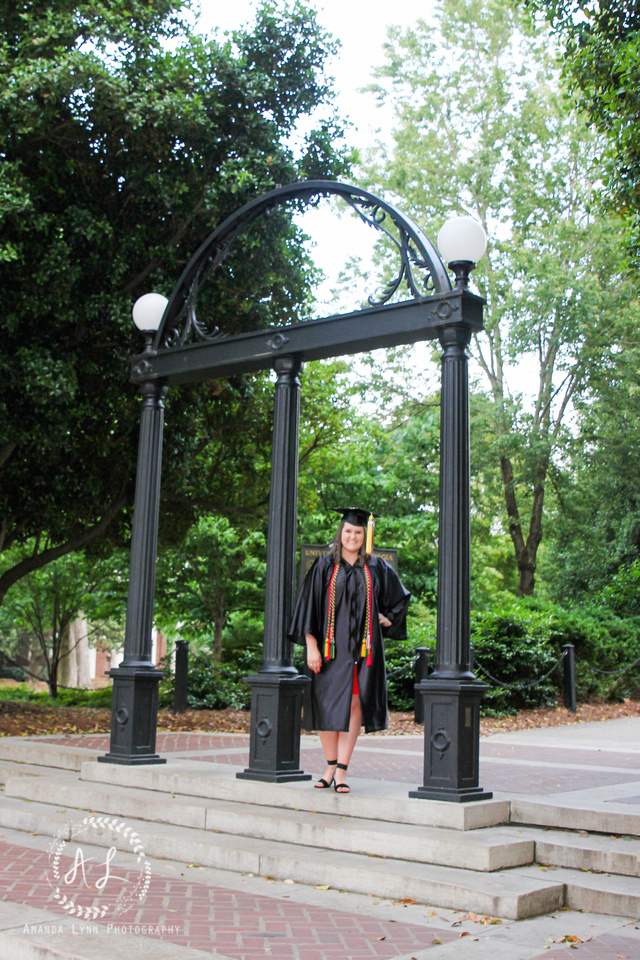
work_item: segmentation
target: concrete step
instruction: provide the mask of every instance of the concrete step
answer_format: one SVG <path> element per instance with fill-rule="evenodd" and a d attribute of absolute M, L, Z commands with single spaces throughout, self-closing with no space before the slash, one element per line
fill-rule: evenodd
<path fill-rule="evenodd" d="M 5 784 L 5 796 L 48 803 L 53 795 L 58 805 L 78 806 L 108 814 L 187 826 L 229 834 L 287 842 L 302 846 L 320 847 L 354 853 L 450 866 L 486 872 L 532 863 L 534 858 L 534 840 L 518 837 L 509 829 L 484 828 L 462 835 L 459 831 L 400 823 L 373 821 L 351 816 L 338 818 L 333 814 L 270 807 L 238 802 L 187 798 L 155 791 L 87 782 L 58 777 L 37 777 L 12 775 Z"/>
<path fill-rule="evenodd" d="M 19 738 L 0 738 L 0 760 L 18 762 L 47 767 L 56 767 L 63 769 L 79 771 L 83 762 L 87 762 L 88 750 L 59 745 L 48 742 L 46 738 L 36 741 L 31 741 Z"/>
<path fill-rule="evenodd" d="M 640 837 L 640 812 L 635 812 L 626 805 L 611 803 L 611 809 L 603 809 L 601 803 L 593 807 L 588 806 L 564 805 L 559 803 L 513 798 L 511 802 L 511 811 L 510 818 L 512 823 L 533 825 L 554 828 L 561 824 L 566 830 L 585 831 L 613 835 L 620 835 Z"/>
<path fill-rule="evenodd" d="M 0 785 L 4 784 L 8 778 L 15 775 L 44 776 L 51 776 L 52 772 L 55 773 L 60 772 L 59 769 L 54 769 L 38 765 L 29 764 L 22 761 L 14 761 L 0 760 Z M 70 775 L 77 775 L 77 771 L 69 771 Z"/>
<path fill-rule="evenodd" d="M 636 878 L 603 873 L 591 873 L 587 871 L 578 871 L 560 867 L 533 866 L 518 868 L 518 872 L 521 876 L 533 879 L 542 877 L 563 884 L 565 891 L 565 906 L 572 909 L 635 919 L 640 918 L 640 883 Z"/>
<path fill-rule="evenodd" d="M 357 816 L 370 820 L 421 825 L 467 831 L 509 823 L 509 800 L 481 801 L 470 803 L 454 803 L 408 798 L 408 785 L 395 782 L 349 778 L 353 793 L 340 795 L 333 790 L 316 789 L 307 781 L 278 784 L 236 779 L 234 769 L 225 764 L 170 758 L 166 765 L 130 766 L 86 761 L 82 766 L 81 779 L 88 782 L 137 787 L 177 795 L 238 802 L 289 809 L 337 814 L 344 817 Z"/>
<path fill-rule="evenodd" d="M 604 836 L 604 834 L 533 828 L 529 827 L 518 830 L 518 836 L 532 841 L 535 845 L 535 860 L 537 864 L 572 868 L 598 873 L 606 873 L 632 877 L 640 877 L 640 862 L 638 858 L 640 850 L 640 844 L 635 837 Z"/>
<path fill-rule="evenodd" d="M 392 899 L 410 898 L 418 902 L 513 919 L 517 919 L 552 912 L 564 904 L 564 885 L 553 878 L 519 873 L 531 868 L 523 867 L 492 873 L 482 873 L 469 870 L 311 847 L 264 839 L 215 833 L 194 828 L 139 820 L 127 816 L 127 825 L 137 832 L 143 844 L 145 854 L 229 870 L 317 885 L 327 885 L 340 889 Z M 75 803 L 73 809 L 10 797 L 1 797 L 0 802 L 0 825 L 54 836 L 65 822 L 70 824 L 85 814 Z M 108 817 L 101 823 L 99 817 L 92 831 L 92 842 L 97 846 L 128 849 L 128 841 L 112 827 L 114 818 Z"/>

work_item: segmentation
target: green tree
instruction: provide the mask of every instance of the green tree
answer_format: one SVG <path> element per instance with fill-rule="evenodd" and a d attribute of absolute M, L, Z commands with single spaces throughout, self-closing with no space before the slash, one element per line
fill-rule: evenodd
<path fill-rule="evenodd" d="M 81 550 L 73 554 L 62 557 L 40 569 L 28 574 L 10 588 L 0 611 L 0 638 L 14 631 L 29 637 L 34 644 L 36 654 L 43 662 L 50 695 L 55 698 L 58 692 L 58 677 L 61 661 L 69 656 L 70 650 L 68 639 L 69 627 L 81 610 L 91 609 L 95 603 L 95 598 L 110 573 L 109 564 L 86 557 Z"/>
<path fill-rule="evenodd" d="M 534 29 L 508 4 L 492 0 L 443 0 L 430 22 L 421 21 L 411 30 L 392 29 L 385 49 L 387 64 L 377 72 L 379 101 L 391 104 L 395 114 L 392 145 L 363 168 L 366 183 L 395 196 L 399 204 L 432 233 L 449 214 L 470 213 L 484 223 L 490 246 L 473 277 L 488 301 L 484 332 L 471 345 L 479 383 L 483 381 L 489 402 L 483 440 L 474 456 L 499 475 L 502 488 L 504 525 L 511 538 L 518 571 L 518 595 L 532 595 L 550 470 L 560 466 L 568 414 L 588 379 L 587 371 L 606 368 L 625 322 L 637 330 L 637 316 L 618 250 L 620 223 L 595 214 L 600 172 L 598 162 L 602 144 L 568 106 L 555 69 L 549 35 Z M 528 365 L 533 386 L 529 399 L 523 387 L 522 361 Z"/>
<path fill-rule="evenodd" d="M 640 83 L 640 9 L 634 0 L 609 0 L 600 3 L 595 0 L 525 0 L 526 6 L 545 13 L 563 47 L 564 72 L 577 102 L 597 129 L 608 137 L 609 149 L 603 152 L 606 172 L 605 189 L 612 204 L 628 218 L 630 230 L 629 243 L 630 253 L 636 269 L 640 266 L 640 109 L 638 102 L 638 87 Z"/>
<path fill-rule="evenodd" d="M 591 602 L 594 593 L 602 589 L 621 566 L 629 565 L 640 556 L 640 355 L 635 328 L 630 327 L 616 345 L 619 349 L 612 354 L 610 364 L 604 369 L 591 371 L 589 389 L 577 399 L 576 407 L 579 415 L 574 435 L 565 450 L 566 469 L 554 477 L 555 494 L 551 520 L 555 535 L 543 555 L 542 566 L 547 573 L 547 592 L 559 602 Z"/>
<path fill-rule="evenodd" d="M 211 230 L 242 203 L 277 184 L 312 176 L 336 177 L 346 169 L 340 134 L 330 106 L 323 67 L 333 45 L 317 24 L 314 12 L 302 3 L 262 3 L 251 28 L 218 41 L 199 36 L 188 27 L 190 4 L 177 0 L 90 3 L 65 1 L 0 5 L 0 284 L 3 308 L 0 323 L 0 551 L 29 542 L 33 549 L 16 565 L 4 565 L 0 575 L 0 599 L 20 577 L 111 532 L 127 539 L 125 507 L 131 502 L 138 414 L 134 390 L 126 386 L 127 357 L 141 348 L 129 319 L 134 298 L 152 288 L 168 294 L 183 266 Z M 217 459 L 224 461 L 223 477 L 243 475 L 254 444 L 264 447 L 259 387 L 237 381 L 193 391 L 173 391 L 168 400 L 167 460 L 181 467 L 166 471 L 163 495 L 172 504 L 171 523 L 201 489 L 221 489 L 196 476 L 198 468 L 214 480 Z M 202 317 L 231 332 L 304 317 L 311 276 L 300 235 L 285 210 L 257 225 L 202 299 Z M 203 420 L 217 423 L 214 440 L 198 430 Z M 310 117 L 308 134 L 294 137 L 300 119 Z M 238 429 L 247 407 L 256 420 Z"/>
<path fill-rule="evenodd" d="M 313 449 L 301 464 L 299 492 L 299 542 L 328 543 L 333 537 L 339 521 L 334 508 L 358 506 L 371 511 L 376 518 L 376 543 L 380 546 L 399 548 L 400 553 L 401 577 L 414 594 L 434 604 L 437 555 L 437 508 L 439 425 L 439 403 L 421 391 L 409 399 L 399 388 L 411 375 L 404 365 L 404 351 L 395 351 L 394 376 L 383 377 L 376 355 L 346 364 L 347 377 L 337 382 L 341 406 L 339 418 L 331 443 L 319 449 Z M 303 405 L 303 437 L 306 419 Z"/>
<path fill-rule="evenodd" d="M 210 649 L 213 660 L 219 663 L 222 657 L 224 631 L 234 612 L 264 609 L 265 537 L 259 532 L 247 533 L 233 527 L 225 517 L 207 516 L 200 519 L 189 531 L 182 546 L 163 555 L 159 565 L 157 589 L 157 621 L 173 636 L 177 631 L 185 639 L 211 640 Z"/>

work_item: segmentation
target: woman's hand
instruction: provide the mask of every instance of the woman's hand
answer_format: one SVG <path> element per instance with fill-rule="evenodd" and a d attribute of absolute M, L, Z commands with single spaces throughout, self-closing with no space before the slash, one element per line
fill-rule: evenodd
<path fill-rule="evenodd" d="M 393 622 L 383 615 L 384 614 L 379 613 L 379 621 L 382 626 L 387 627 L 391 626 Z"/>
<path fill-rule="evenodd" d="M 309 634 L 306 634 L 305 637 L 307 645 L 307 663 L 310 670 L 316 674 L 320 672 L 322 665 L 322 658 L 318 648 L 316 638 Z"/>

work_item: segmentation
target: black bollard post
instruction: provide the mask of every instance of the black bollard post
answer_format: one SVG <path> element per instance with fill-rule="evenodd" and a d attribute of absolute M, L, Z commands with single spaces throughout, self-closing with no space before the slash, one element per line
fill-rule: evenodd
<path fill-rule="evenodd" d="M 567 709 L 575 713 L 577 712 L 576 684 L 575 675 L 575 649 L 573 644 L 566 644 L 562 647 L 564 658 L 563 666 L 564 682 L 564 704 Z"/>
<path fill-rule="evenodd" d="M 188 645 L 186 640 L 179 640 L 176 644 L 175 673 L 174 694 L 174 712 L 179 713 L 186 711 L 187 707 L 188 679 Z"/>
<path fill-rule="evenodd" d="M 417 658 L 415 664 L 415 681 L 416 687 L 414 713 L 414 720 L 416 724 L 424 724 L 424 699 L 421 692 L 417 689 L 417 685 L 422 681 L 427 679 L 429 667 L 429 648 L 419 646 L 416 650 Z"/>

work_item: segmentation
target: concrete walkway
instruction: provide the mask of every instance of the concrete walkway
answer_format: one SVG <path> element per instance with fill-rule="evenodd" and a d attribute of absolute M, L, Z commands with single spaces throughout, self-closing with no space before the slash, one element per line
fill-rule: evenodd
<path fill-rule="evenodd" d="M 635 919 L 566 910 L 528 920 L 513 921 L 452 911 L 399 900 L 391 901 L 263 877 L 218 870 L 176 860 L 151 859 L 151 881 L 145 901 L 118 919 L 79 920 L 53 900 L 50 880 L 52 835 L 0 829 L 0 960 L 89 960 L 121 957 L 184 960 L 212 957 L 246 960 L 271 957 L 277 960 L 328 960 L 332 958 L 400 960 L 436 960 L 463 957 L 473 960 L 539 960 L 551 956 L 577 957 L 586 960 L 640 960 L 640 923 Z M 547 812 L 551 826 L 571 827 L 553 818 L 573 810 L 593 819 L 592 829 L 628 836 L 629 849 L 640 850 L 640 717 L 605 722 L 499 734 L 481 740 L 481 786 L 518 808 L 533 804 Z M 376 735 L 360 739 L 348 774 L 354 804 L 370 790 L 406 796 L 422 779 L 422 737 Z M 228 765 L 230 775 L 247 766 L 248 736 L 227 734 L 159 733 L 157 751 L 174 762 L 180 759 Z M 33 764 L 45 764 L 48 750 L 60 745 L 70 757 L 93 759 L 108 749 L 108 736 L 89 735 L 72 737 L 6 738 L 0 741 L 2 780 L 12 773 L 38 770 L 19 761 L 27 743 L 42 754 Z M 305 736 L 302 743 L 302 767 L 319 776 L 324 764 L 317 737 Z M 135 878 L 136 856 L 118 856 L 119 876 Z M 84 856 L 105 862 L 105 848 L 84 845 Z"/>

